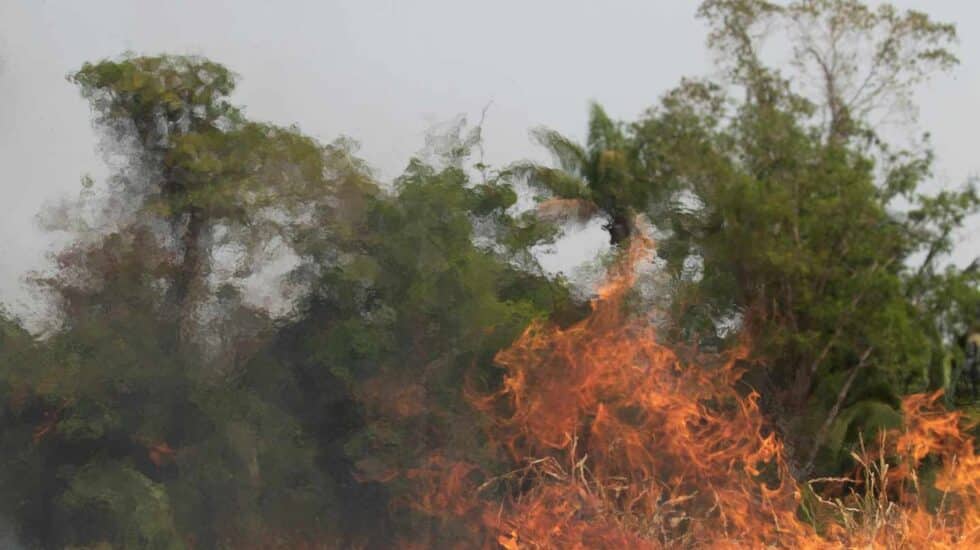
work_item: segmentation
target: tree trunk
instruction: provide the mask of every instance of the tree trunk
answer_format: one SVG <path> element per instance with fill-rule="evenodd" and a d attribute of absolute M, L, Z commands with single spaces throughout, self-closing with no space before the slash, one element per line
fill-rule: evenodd
<path fill-rule="evenodd" d="M 193 311 L 199 289 L 202 284 L 205 273 L 205 254 L 203 238 L 206 229 L 204 212 L 199 208 L 190 208 L 188 221 L 182 237 L 183 258 L 175 279 L 174 288 L 174 294 L 177 317 L 177 344 L 179 349 L 183 349 L 193 333 Z"/>
<path fill-rule="evenodd" d="M 616 212 L 611 215 L 611 220 L 603 227 L 610 233 L 610 243 L 614 246 L 629 239 L 633 231 L 631 216 L 630 212 Z"/>

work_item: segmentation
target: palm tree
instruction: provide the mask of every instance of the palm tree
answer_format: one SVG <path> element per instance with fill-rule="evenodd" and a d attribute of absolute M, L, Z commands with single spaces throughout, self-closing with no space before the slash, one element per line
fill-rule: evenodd
<path fill-rule="evenodd" d="M 556 167 L 549 167 L 531 163 L 520 163 L 509 168 L 512 175 L 525 176 L 531 186 L 549 192 L 554 197 L 539 204 L 539 214 L 547 218 L 574 217 L 587 220 L 599 211 L 609 219 L 603 228 L 610 233 L 610 242 L 615 245 L 628 239 L 633 232 L 633 205 L 639 204 L 643 194 L 630 170 L 630 141 L 620 124 L 613 121 L 598 104 L 593 103 L 590 108 L 588 137 L 585 147 L 551 129 L 539 128 L 532 131 L 532 137 L 549 151 L 553 157 Z"/>

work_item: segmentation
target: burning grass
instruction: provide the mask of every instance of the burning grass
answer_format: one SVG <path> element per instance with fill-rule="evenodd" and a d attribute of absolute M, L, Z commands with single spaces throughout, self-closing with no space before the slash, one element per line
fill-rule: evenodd
<path fill-rule="evenodd" d="M 736 390 L 744 348 L 720 357 L 699 356 L 695 365 L 659 342 L 652 321 L 625 313 L 622 300 L 634 282 L 634 266 L 649 254 L 652 243 L 637 237 L 600 290 L 590 317 L 565 329 L 537 322 L 495 359 L 505 374 L 502 389 L 492 394 L 470 391 L 470 401 L 486 418 L 485 432 L 494 448 L 514 466 L 511 472 L 493 475 L 476 465 L 434 454 L 426 464 L 405 474 L 420 489 L 413 507 L 439 519 L 445 529 L 463 529 L 456 539 L 459 547 L 538 549 L 702 547 L 719 548 L 828 548 L 866 546 L 897 548 L 980 548 L 980 462 L 971 439 L 962 432 L 959 415 L 939 410 L 935 396 L 914 395 L 905 400 L 905 428 L 882 436 L 871 449 L 854 455 L 860 467 L 851 478 L 804 481 L 793 479 L 780 440 L 765 424 L 754 393 L 745 395 Z M 934 465 L 935 479 L 920 478 L 925 464 Z"/>

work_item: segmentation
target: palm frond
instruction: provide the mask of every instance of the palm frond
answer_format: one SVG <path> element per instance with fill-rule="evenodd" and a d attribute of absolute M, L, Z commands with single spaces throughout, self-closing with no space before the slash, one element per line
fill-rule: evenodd
<path fill-rule="evenodd" d="M 589 153 L 594 154 L 600 153 L 607 150 L 617 150 L 621 149 L 625 143 L 625 137 L 619 125 L 615 123 L 598 103 L 592 103 L 590 107 L 588 139 L 587 140 L 587 146 Z"/>
<path fill-rule="evenodd" d="M 587 155 L 585 150 L 578 144 L 554 130 L 543 127 L 532 129 L 530 133 L 534 140 L 547 149 L 560 169 L 576 175 L 581 175 L 587 162 Z"/>
<path fill-rule="evenodd" d="M 587 182 L 580 177 L 563 170 L 545 167 L 529 162 L 513 164 L 503 172 L 502 176 L 506 177 L 525 178 L 528 185 L 534 188 L 545 191 L 560 199 L 575 199 L 592 200 L 592 195 Z"/>

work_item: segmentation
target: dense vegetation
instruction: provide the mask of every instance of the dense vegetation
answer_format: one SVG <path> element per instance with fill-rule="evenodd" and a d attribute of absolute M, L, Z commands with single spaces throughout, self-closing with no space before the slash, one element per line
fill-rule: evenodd
<path fill-rule="evenodd" d="M 799 478 L 839 474 L 854 467 L 851 451 L 879 430 L 901 424 L 903 395 L 942 388 L 950 408 L 976 406 L 960 340 L 980 323 L 980 268 L 946 265 L 960 227 L 980 206 L 974 186 L 926 194 L 933 158 L 926 142 L 903 148 L 887 142 L 874 117 L 883 110 L 910 113 L 913 85 L 953 65 L 954 27 L 886 6 L 873 10 L 851 0 L 815 0 L 776 5 L 758 0 L 707 0 L 700 7 L 725 76 L 719 80 L 685 80 L 636 121 L 615 122 L 594 104 L 584 146 L 544 128 L 533 133 L 554 155 L 554 165 L 485 166 L 475 153 L 480 129 L 455 128 L 438 156 L 414 159 L 391 185 L 378 181 L 347 139 L 325 145 L 293 129 L 252 121 L 229 101 L 236 77 L 217 63 L 188 56 L 127 57 L 87 64 L 71 76 L 92 107 L 118 169 L 70 225 L 84 229 L 35 283 L 58 306 L 58 328 L 32 336 L 13 318 L 0 318 L 0 513 L 27 547 L 213 548 L 390 546 L 396 541 L 453 539 L 452 527 L 417 513 L 410 470 L 435 453 L 504 473 L 507 459 L 486 443 L 485 422 L 466 396 L 498 387 L 502 376 L 493 359 L 536 320 L 566 326 L 586 316 L 589 303 L 562 278 L 546 275 L 535 259 L 533 247 L 553 241 L 568 217 L 603 216 L 613 245 L 623 248 L 650 224 L 657 243 L 656 298 L 630 296 L 633 315 L 657 309 L 661 339 L 679 348 L 721 352 L 749 342 L 740 392 L 759 391 L 763 414 L 788 445 L 790 463 Z M 283 283 L 292 307 L 283 316 L 249 303 L 247 292 L 277 255 L 295 260 Z M 794 58 L 785 66 L 768 65 L 763 34 L 785 28 Z M 538 208 L 518 209 L 519 193 L 534 193 Z"/>

